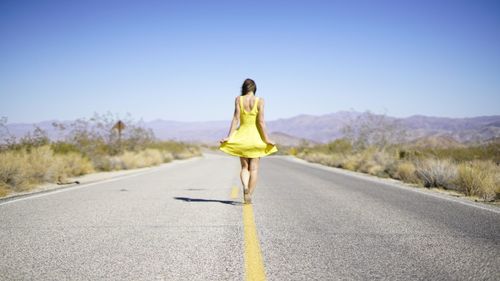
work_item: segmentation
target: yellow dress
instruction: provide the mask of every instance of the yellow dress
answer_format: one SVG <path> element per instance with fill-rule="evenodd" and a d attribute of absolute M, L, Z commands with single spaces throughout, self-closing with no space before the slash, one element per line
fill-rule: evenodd
<path fill-rule="evenodd" d="M 235 156 L 249 158 L 256 158 L 266 156 L 278 151 L 277 147 L 274 145 L 266 144 L 263 140 L 257 126 L 258 106 L 259 98 L 256 96 L 254 105 L 250 112 L 246 111 L 243 106 L 243 98 L 239 97 L 240 115 L 240 127 L 230 135 L 228 140 L 220 145 L 219 149 L 228 154 Z"/>

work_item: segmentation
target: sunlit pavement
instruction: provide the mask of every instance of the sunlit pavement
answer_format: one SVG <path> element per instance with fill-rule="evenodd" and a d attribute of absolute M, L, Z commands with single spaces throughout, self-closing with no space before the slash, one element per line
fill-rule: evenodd
<path fill-rule="evenodd" d="M 489 210 L 344 174 L 289 160 L 285 157 L 262 158 L 259 182 L 250 208 L 241 204 L 242 193 L 233 187 L 239 187 L 239 159 L 215 154 L 205 154 L 205 157 L 169 166 L 147 173 L 22 199 L 0 204 L 0 280 L 242 280 L 251 278 L 273 280 L 365 280 L 380 279 L 403 280 L 498 280 L 500 276 L 500 213 Z"/>

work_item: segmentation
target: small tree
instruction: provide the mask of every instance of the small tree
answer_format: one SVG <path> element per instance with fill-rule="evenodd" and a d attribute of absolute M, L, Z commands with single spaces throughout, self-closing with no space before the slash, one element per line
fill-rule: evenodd
<path fill-rule="evenodd" d="M 390 145 L 404 142 L 406 138 L 406 132 L 402 125 L 397 119 L 388 117 L 384 114 L 374 114 L 368 111 L 350 120 L 349 120 L 342 130 L 346 139 L 350 141 L 354 149 L 361 150 L 371 146 L 373 146 L 381 150 L 385 150 Z"/>
<path fill-rule="evenodd" d="M 19 145 L 20 147 L 24 147 L 29 149 L 33 147 L 37 147 L 49 144 L 50 140 L 46 131 L 35 125 L 33 131 L 28 133 L 22 137 L 21 137 L 19 141 Z"/>
<path fill-rule="evenodd" d="M 0 119 L 0 150 L 4 150 L 7 149 L 16 143 L 16 137 L 10 133 L 10 132 L 7 126 L 8 118 L 4 116 L 3 115 Z"/>

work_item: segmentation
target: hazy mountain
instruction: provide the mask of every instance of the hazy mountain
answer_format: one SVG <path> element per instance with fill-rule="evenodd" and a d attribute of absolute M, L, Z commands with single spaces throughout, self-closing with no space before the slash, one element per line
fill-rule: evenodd
<path fill-rule="evenodd" d="M 435 138 L 430 142 L 438 142 L 445 139 L 452 144 L 454 141 L 462 143 L 491 140 L 500 138 L 500 116 L 486 116 L 467 118 L 432 117 L 418 115 L 405 118 L 398 118 L 385 116 L 385 120 L 397 121 L 407 130 L 410 140 L 416 141 L 428 137 Z M 296 144 L 303 140 L 314 142 L 327 142 L 343 136 L 342 129 L 347 124 L 353 124 L 354 120 L 360 120 L 370 114 L 350 111 L 341 111 L 336 113 L 318 116 L 312 115 L 299 115 L 294 117 L 275 120 L 267 122 L 268 129 L 272 136 L 279 143 L 291 145 Z M 186 141 L 195 141 L 207 143 L 213 143 L 227 135 L 231 121 L 186 122 L 159 120 L 144 122 L 144 126 L 151 128 L 159 139 L 172 139 Z M 33 124 L 12 123 L 7 125 L 10 132 L 16 136 L 21 136 L 35 128 Z M 48 132 L 50 138 L 58 138 L 57 132 L 52 126 L 52 121 L 46 121 L 35 124 Z"/>
<path fill-rule="evenodd" d="M 477 142 L 484 141 L 500 137 L 500 116 L 485 116 L 469 118 L 453 118 L 431 117 L 418 115 L 400 119 L 402 124 L 406 129 L 412 139 L 422 138 L 428 136 L 439 136 L 448 137 L 462 143 L 471 142 Z"/>
<path fill-rule="evenodd" d="M 429 136 L 421 137 L 411 141 L 409 144 L 412 146 L 420 147 L 433 148 L 457 148 L 466 146 L 464 144 L 459 142 L 453 138 L 449 136 L 441 136 L 431 135 L 433 136 Z"/>
<path fill-rule="evenodd" d="M 308 139 L 300 138 L 293 136 L 280 132 L 271 132 L 269 137 L 278 144 L 288 146 L 297 146 L 302 143 L 306 142 L 310 144 L 315 144 L 319 143 Z"/>
<path fill-rule="evenodd" d="M 275 131 L 280 132 L 294 136 L 321 142 L 327 142 L 333 139 L 342 137 L 342 128 L 353 119 L 360 115 L 362 113 L 341 111 L 336 113 L 318 116 L 310 115 L 300 115 L 295 117 L 284 119 L 280 119 L 268 122 L 269 131 Z"/>

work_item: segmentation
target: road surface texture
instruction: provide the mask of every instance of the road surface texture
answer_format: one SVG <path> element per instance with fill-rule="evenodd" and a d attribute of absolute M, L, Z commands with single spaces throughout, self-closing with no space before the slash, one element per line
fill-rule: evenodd
<path fill-rule="evenodd" d="M 239 159 L 215 154 L 207 154 L 199 158 L 187 160 L 116 179 L 0 202 L 0 280 L 249 280 L 253 279 L 280 280 L 500 280 L 500 211 L 441 195 L 434 195 L 357 176 L 292 160 L 287 157 L 269 157 L 262 159 L 259 182 L 252 205 L 242 206 L 239 179 Z"/>

